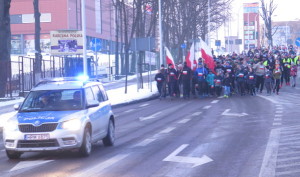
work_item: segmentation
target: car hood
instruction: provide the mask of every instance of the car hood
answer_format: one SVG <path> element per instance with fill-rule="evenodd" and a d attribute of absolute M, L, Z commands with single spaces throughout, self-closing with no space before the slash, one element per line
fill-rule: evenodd
<path fill-rule="evenodd" d="M 17 113 L 15 117 L 21 125 L 22 124 L 35 123 L 39 122 L 40 124 L 52 122 L 61 122 L 72 119 L 77 118 L 81 118 L 85 115 L 85 111 L 83 110 L 77 111 L 79 110 L 75 111 L 54 111 L 36 112 L 25 112 Z"/>

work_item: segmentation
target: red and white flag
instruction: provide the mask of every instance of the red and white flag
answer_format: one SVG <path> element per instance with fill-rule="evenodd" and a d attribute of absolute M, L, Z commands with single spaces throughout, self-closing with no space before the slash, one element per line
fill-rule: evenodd
<path fill-rule="evenodd" d="M 190 50 L 187 55 L 186 58 L 187 66 L 191 68 L 193 70 L 195 70 L 197 67 L 197 61 L 195 59 L 195 47 L 194 43 L 193 43 L 190 48 Z"/>
<path fill-rule="evenodd" d="M 166 53 L 166 63 L 167 65 L 171 63 L 174 67 L 175 65 L 174 60 L 170 52 L 167 47 L 165 47 Z"/>
<path fill-rule="evenodd" d="M 214 73 L 215 71 L 214 72 L 215 65 L 212 53 L 211 54 L 211 50 L 207 44 L 201 39 L 200 40 L 201 51 L 202 57 L 204 62 L 210 70 Z"/>

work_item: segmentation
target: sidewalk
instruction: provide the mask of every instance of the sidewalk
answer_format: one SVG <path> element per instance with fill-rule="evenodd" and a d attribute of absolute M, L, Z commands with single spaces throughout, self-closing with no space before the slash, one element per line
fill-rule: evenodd
<path fill-rule="evenodd" d="M 118 89 L 107 90 L 107 93 L 111 103 L 113 107 L 117 107 L 125 104 L 134 103 L 145 100 L 149 100 L 157 97 L 158 95 L 156 84 L 156 82 L 152 82 L 152 93 L 149 87 L 148 89 L 148 84 L 144 84 L 144 89 L 141 89 L 137 90 L 137 85 L 132 85 L 127 87 L 127 94 L 125 94 L 125 87 L 117 88 Z M 4 114 L 0 114 L 0 133 L 1 133 L 6 121 L 17 113 L 16 111 L 12 112 L 9 112 Z M 13 106 L 14 104 L 21 103 L 24 99 L 25 98 L 21 98 L 19 99 L 9 101 L 1 102 L 0 103 L 0 108 L 6 106 Z"/>

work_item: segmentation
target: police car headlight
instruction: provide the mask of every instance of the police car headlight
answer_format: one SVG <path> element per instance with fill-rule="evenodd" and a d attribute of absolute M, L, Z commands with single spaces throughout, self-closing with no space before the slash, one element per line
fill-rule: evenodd
<path fill-rule="evenodd" d="M 4 123 L 4 131 L 16 131 L 18 128 L 18 121 L 15 119 L 9 119 L 6 123 L 5 125 Z"/>
<path fill-rule="evenodd" d="M 81 121 L 78 119 L 71 119 L 73 120 L 66 121 L 62 123 L 62 127 L 63 129 L 72 130 L 79 130 L 81 127 Z"/>

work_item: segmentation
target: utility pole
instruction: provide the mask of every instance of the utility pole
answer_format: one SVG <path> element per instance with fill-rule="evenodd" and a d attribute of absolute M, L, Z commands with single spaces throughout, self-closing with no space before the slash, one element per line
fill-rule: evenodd
<path fill-rule="evenodd" d="M 85 4 L 85 0 L 81 0 L 81 10 L 82 22 L 82 26 L 83 42 L 83 74 L 86 78 L 88 76 L 87 67 L 86 49 L 86 21 Z"/>
<path fill-rule="evenodd" d="M 162 7 L 161 0 L 158 1 L 159 5 L 159 28 L 160 44 L 160 64 L 163 64 L 163 38 L 162 23 Z"/>

